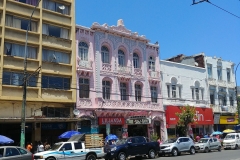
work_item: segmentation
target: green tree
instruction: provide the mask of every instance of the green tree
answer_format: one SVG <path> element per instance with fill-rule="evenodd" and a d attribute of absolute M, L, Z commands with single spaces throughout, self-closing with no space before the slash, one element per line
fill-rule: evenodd
<path fill-rule="evenodd" d="M 180 113 L 176 113 L 176 115 L 177 115 L 179 119 L 177 125 L 178 127 L 182 128 L 184 133 L 185 133 L 185 136 L 187 136 L 188 132 L 188 125 L 194 123 L 195 121 L 195 114 L 196 110 L 195 107 L 192 107 L 188 105 L 189 106 L 180 107 L 181 112 Z"/>

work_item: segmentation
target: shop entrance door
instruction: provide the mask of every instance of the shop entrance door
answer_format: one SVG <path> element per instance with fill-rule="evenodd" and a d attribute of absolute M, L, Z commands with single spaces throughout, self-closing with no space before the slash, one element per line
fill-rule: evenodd
<path fill-rule="evenodd" d="M 128 125 L 128 135 L 129 137 L 134 136 L 142 136 L 147 137 L 148 133 L 147 125 Z"/>

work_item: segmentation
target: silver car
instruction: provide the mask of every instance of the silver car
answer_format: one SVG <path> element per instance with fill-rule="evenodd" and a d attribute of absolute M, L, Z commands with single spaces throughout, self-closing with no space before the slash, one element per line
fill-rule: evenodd
<path fill-rule="evenodd" d="M 198 141 L 200 142 L 195 143 L 195 146 L 196 152 L 201 151 L 202 151 L 206 153 L 212 150 L 216 150 L 221 151 L 221 142 L 216 138 L 202 138 Z"/>
<path fill-rule="evenodd" d="M 3 160 L 32 160 L 33 158 L 33 154 L 27 150 L 21 147 L 17 146 L 0 146 L 0 159 Z"/>
<path fill-rule="evenodd" d="M 181 154 L 181 152 L 189 152 L 191 154 L 195 154 L 195 150 L 194 143 L 192 139 L 188 137 L 178 137 L 180 138 L 170 139 L 168 140 L 164 142 L 164 143 L 160 145 L 160 155 L 171 154 L 172 156 L 176 156 Z"/>

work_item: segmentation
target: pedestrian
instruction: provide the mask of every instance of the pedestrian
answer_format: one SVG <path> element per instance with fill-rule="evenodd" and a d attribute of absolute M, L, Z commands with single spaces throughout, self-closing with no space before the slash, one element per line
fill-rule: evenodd
<path fill-rule="evenodd" d="M 37 152 L 43 152 L 44 151 L 44 147 L 42 142 L 40 141 L 39 140 Z"/>
<path fill-rule="evenodd" d="M 196 142 L 199 142 L 200 138 L 200 136 L 198 134 L 196 137 Z"/>
<path fill-rule="evenodd" d="M 28 142 L 27 143 L 26 149 L 31 152 L 32 152 L 32 147 L 33 149 L 32 144 L 33 143 Z"/>
<path fill-rule="evenodd" d="M 161 138 L 159 137 L 157 141 L 159 144 L 160 146 L 162 143 Z"/>
<path fill-rule="evenodd" d="M 46 151 L 50 149 L 51 147 L 49 143 L 48 142 L 44 143 L 46 144 L 44 148 L 45 150 Z"/>

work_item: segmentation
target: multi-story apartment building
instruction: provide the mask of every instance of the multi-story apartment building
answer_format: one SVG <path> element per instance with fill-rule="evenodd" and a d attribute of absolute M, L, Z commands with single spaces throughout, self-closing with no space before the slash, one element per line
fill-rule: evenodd
<path fill-rule="evenodd" d="M 208 86 L 208 91 L 207 93 L 209 97 L 209 106 L 213 109 L 214 115 L 214 130 L 223 130 L 227 128 L 233 128 L 233 124 L 234 125 L 238 124 L 238 121 L 236 113 L 237 111 L 236 94 L 235 89 L 236 86 L 234 68 L 234 63 L 230 61 L 226 61 L 214 56 L 215 57 L 204 56 L 206 55 L 203 53 L 197 55 L 189 56 L 179 55 L 168 60 L 172 61 L 205 68 L 207 75 L 206 79 Z"/>
<path fill-rule="evenodd" d="M 14 139 L 16 144 L 20 141 L 21 123 L 21 116 L 23 93 L 23 87 L 24 53 L 26 34 L 30 17 L 36 5 L 37 6 L 32 18 L 29 28 L 27 50 L 27 92 L 26 115 L 26 141 L 33 142 L 47 139 L 51 144 L 62 132 L 72 128 L 77 120 L 72 117 L 72 110 L 76 101 L 76 95 L 75 40 L 75 0 L 69 0 L 56 1 L 52 0 L 0 0 L 1 21 L 0 22 L 0 37 L 1 41 L 0 46 L 0 84 L 0 134 L 6 135 Z M 39 68 L 39 72 L 34 72 Z"/>
<path fill-rule="evenodd" d="M 213 120 L 213 112 L 208 103 L 209 99 L 208 92 L 208 88 L 206 80 L 206 69 L 201 67 L 193 66 L 164 60 L 160 60 L 161 76 L 162 85 L 163 105 L 165 109 L 166 117 L 166 121 L 168 134 L 168 138 L 175 137 L 177 134 L 181 136 L 182 134 L 181 129 L 177 127 L 178 118 L 176 114 L 181 112 L 180 107 L 191 106 L 195 107 L 196 113 L 196 123 L 190 126 L 189 125 L 189 130 L 188 134 L 194 136 L 192 135 L 197 135 L 212 132 Z"/>
<path fill-rule="evenodd" d="M 81 119 L 86 119 L 79 122 L 79 131 L 85 133 L 100 133 L 107 134 L 111 133 L 122 137 L 138 135 L 150 136 L 154 132 L 161 136 L 165 135 L 165 120 L 164 111 L 162 106 L 160 81 L 159 50 L 159 45 L 149 43 L 149 40 L 144 36 L 125 28 L 122 20 L 118 20 L 117 26 L 109 26 L 106 24 L 101 25 L 95 23 L 89 28 L 77 26 L 76 38 L 77 48 L 77 75 L 78 85 L 77 102 L 76 106 L 79 110 Z"/>

